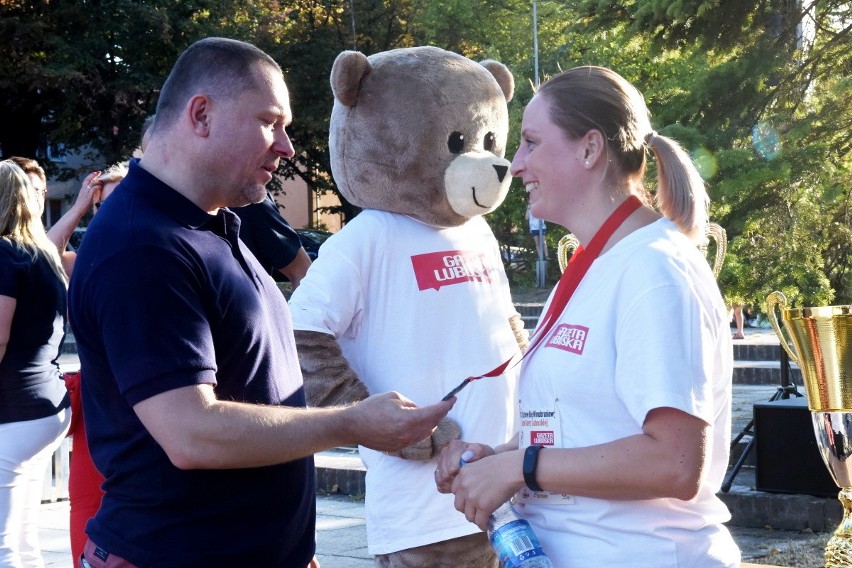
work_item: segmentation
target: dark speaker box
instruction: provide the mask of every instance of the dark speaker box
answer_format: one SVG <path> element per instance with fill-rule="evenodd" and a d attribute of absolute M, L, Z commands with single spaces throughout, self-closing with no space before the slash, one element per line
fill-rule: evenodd
<path fill-rule="evenodd" d="M 756 489 L 760 491 L 797 494 L 806 494 L 823 497 L 836 497 L 839 491 L 822 459 L 816 441 L 809 408 L 805 396 L 753 404 L 755 434 L 756 470 Z"/>

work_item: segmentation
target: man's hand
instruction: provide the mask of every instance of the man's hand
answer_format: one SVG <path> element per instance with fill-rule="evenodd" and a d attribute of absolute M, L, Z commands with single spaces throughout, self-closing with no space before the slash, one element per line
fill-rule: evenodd
<path fill-rule="evenodd" d="M 395 452 L 431 436 L 433 430 L 452 408 L 455 403 L 455 398 L 424 407 L 417 407 L 413 402 L 394 392 L 372 396 L 348 408 L 346 412 L 348 425 L 354 442 L 377 451 Z"/>

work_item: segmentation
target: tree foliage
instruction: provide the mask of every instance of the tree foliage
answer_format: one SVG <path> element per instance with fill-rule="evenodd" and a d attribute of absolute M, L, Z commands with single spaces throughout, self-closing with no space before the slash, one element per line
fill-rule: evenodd
<path fill-rule="evenodd" d="M 142 119 L 154 110 L 159 88 L 178 54 L 191 42 L 212 34 L 253 41 L 280 62 L 290 87 L 295 119 L 289 130 L 299 155 L 281 166 L 285 176 L 303 178 L 316 192 L 337 191 L 330 174 L 327 139 L 332 97 L 327 77 L 335 57 L 343 50 L 356 49 L 367 54 L 398 47 L 432 44 L 478 59 L 493 58 L 507 64 L 516 77 L 515 99 L 509 105 L 512 128 L 507 155 L 511 160 L 524 105 L 531 99 L 535 81 L 579 64 L 610 66 L 638 86 L 647 99 L 655 128 L 680 140 L 700 165 L 712 197 L 712 218 L 728 229 L 730 251 L 720 282 L 729 299 L 761 305 L 769 290 L 780 288 L 799 304 L 852 303 L 852 108 L 849 104 L 852 81 L 852 5 L 846 0 L 585 0 L 569 3 L 553 0 L 537 1 L 538 54 L 533 51 L 532 2 L 516 0 L 120 0 L 42 1 L 0 0 L 0 38 L 7 49 L 0 61 L 0 142 L 4 154 L 33 155 L 49 141 L 71 149 L 89 149 L 107 163 L 125 157 L 137 145 Z M 516 181 L 503 205 L 488 218 L 503 246 L 532 247 L 524 219 L 526 196 Z M 564 230 L 552 226 L 548 235 L 551 252 Z M 347 219 L 358 212 L 345 201 L 342 210 Z M 654 186 L 653 163 L 647 181 Z"/>
<path fill-rule="evenodd" d="M 784 289 L 794 302 L 804 305 L 852 302 L 850 218 L 852 202 L 850 142 L 852 59 L 852 4 L 838 0 L 750 0 L 746 1 L 658 0 L 613 2 L 587 0 L 579 4 L 584 17 L 568 28 L 574 31 L 585 28 L 600 36 L 622 28 L 621 46 L 638 42 L 646 55 L 616 68 L 645 92 L 658 130 L 675 135 L 698 158 L 703 158 L 714 220 L 726 227 L 730 241 L 728 259 L 720 281 L 729 299 L 761 306 L 767 294 L 775 288 Z M 599 54 L 596 38 L 591 47 Z"/>

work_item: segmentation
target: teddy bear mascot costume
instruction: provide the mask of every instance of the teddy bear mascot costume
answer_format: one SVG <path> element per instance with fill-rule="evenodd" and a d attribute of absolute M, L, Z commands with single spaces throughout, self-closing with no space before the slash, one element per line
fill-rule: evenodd
<path fill-rule="evenodd" d="M 328 239 L 290 303 L 309 405 L 320 406 L 347 404 L 379 392 L 396 391 L 420 405 L 435 403 L 467 377 L 485 375 L 512 357 L 518 359 L 528 337 L 513 305 L 496 238 L 482 216 L 502 204 L 510 185 L 509 162 L 503 158 L 508 134 L 507 102 L 513 97 L 514 81 L 506 66 L 495 61 L 477 62 L 433 46 L 389 50 L 369 57 L 354 51 L 342 52 L 330 72 L 334 101 L 330 124 L 331 171 L 343 196 L 363 210 L 339 232 Z M 438 494 L 434 480 L 437 454 L 451 440 L 460 436 L 499 445 L 515 434 L 517 371 L 517 367 L 500 375 L 475 381 L 459 394 L 453 410 L 429 438 L 394 455 L 359 448 L 366 467 L 366 524 L 369 550 L 380 567 L 499 567 L 487 537 L 454 508 L 452 495 Z"/>

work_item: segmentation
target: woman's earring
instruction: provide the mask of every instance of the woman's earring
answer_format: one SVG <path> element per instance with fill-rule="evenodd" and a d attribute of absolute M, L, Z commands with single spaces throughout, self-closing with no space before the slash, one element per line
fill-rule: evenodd
<path fill-rule="evenodd" d="M 590 166 L 590 162 L 587 158 L 584 162 L 584 167 L 588 169 Z"/>

